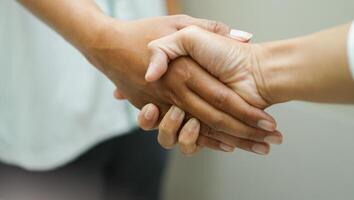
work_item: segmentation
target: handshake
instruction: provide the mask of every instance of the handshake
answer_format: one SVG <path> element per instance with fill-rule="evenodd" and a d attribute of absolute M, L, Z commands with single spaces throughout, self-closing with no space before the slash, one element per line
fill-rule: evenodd
<path fill-rule="evenodd" d="M 158 141 L 165 148 L 170 149 L 178 143 L 183 154 L 192 155 L 204 147 L 231 153 L 236 148 L 264 155 L 270 152 L 270 144 L 282 144 L 282 135 L 276 128 L 276 121 L 263 110 L 274 104 L 295 100 L 336 103 L 354 103 L 354 85 L 349 71 L 346 53 L 346 41 L 349 25 L 345 25 L 304 37 L 260 44 L 249 44 L 252 35 L 242 31 L 232 30 L 227 26 L 218 22 L 179 15 L 140 20 L 129 22 L 124 22 L 109 18 L 104 21 L 105 26 L 99 28 L 95 38 L 78 47 L 88 59 L 112 81 L 118 88 L 115 93 L 116 99 L 126 99 L 141 110 L 138 119 L 140 126 L 146 130 L 159 129 Z"/>
<path fill-rule="evenodd" d="M 132 42 L 126 50 L 128 54 L 142 63 L 127 63 L 123 65 L 128 71 L 121 73 L 112 72 L 111 80 L 116 81 L 118 89 L 114 95 L 119 99 L 127 99 L 142 110 L 138 117 L 139 124 L 144 130 L 159 129 L 158 141 L 163 147 L 168 149 L 179 143 L 181 151 L 188 155 L 195 154 L 202 146 L 231 153 L 236 147 L 260 154 L 267 154 L 269 150 L 269 144 L 282 144 L 282 136 L 276 129 L 276 124 L 274 119 L 263 110 L 273 103 L 266 95 L 266 89 L 258 61 L 262 48 L 257 45 L 247 44 L 253 35 L 240 31 L 232 30 L 224 24 L 212 21 L 192 18 L 188 16 L 172 16 L 133 22 L 129 22 L 127 30 L 141 27 L 140 30 L 132 31 L 130 37 L 125 40 Z M 134 76 L 133 66 L 143 72 L 147 71 L 145 75 Z M 119 79 L 115 74 L 120 74 Z M 140 84 L 135 84 L 139 80 Z"/>

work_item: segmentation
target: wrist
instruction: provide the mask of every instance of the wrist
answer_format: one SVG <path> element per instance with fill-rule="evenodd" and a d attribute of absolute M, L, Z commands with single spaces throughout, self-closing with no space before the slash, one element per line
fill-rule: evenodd
<path fill-rule="evenodd" d="M 257 46 L 258 50 L 256 53 L 257 66 L 256 73 L 256 80 L 258 87 L 259 91 L 262 96 L 270 105 L 289 101 L 296 99 L 296 88 L 301 87 L 301 83 L 296 79 L 294 79 L 294 75 L 296 75 L 297 66 L 301 65 L 301 54 L 299 50 L 302 44 L 302 39 L 292 39 L 290 40 L 279 41 L 260 44 Z"/>
<path fill-rule="evenodd" d="M 79 26 L 78 31 L 75 31 L 76 33 L 72 42 L 74 46 L 78 49 L 83 52 L 87 52 L 91 49 L 96 48 L 102 45 L 103 41 L 103 40 L 108 33 L 111 32 L 112 26 L 112 24 L 114 20 L 110 17 L 103 14 L 97 13 L 96 13 L 88 20 L 87 20 Z"/>

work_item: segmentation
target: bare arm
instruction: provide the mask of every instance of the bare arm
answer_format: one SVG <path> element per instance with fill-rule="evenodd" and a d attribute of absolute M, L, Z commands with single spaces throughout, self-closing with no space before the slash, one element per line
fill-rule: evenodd
<path fill-rule="evenodd" d="M 271 42 L 263 44 L 245 44 L 208 32 L 197 27 L 189 27 L 176 33 L 150 43 L 150 47 L 154 53 L 151 59 L 150 67 L 146 76 L 147 80 L 152 81 L 157 80 L 167 70 L 168 62 L 181 56 L 189 55 L 212 74 L 217 77 L 247 101 L 257 107 L 267 107 L 273 104 L 294 100 L 300 100 L 320 102 L 343 103 L 354 103 L 354 82 L 349 69 L 347 54 L 347 38 L 349 25 L 344 25 L 339 27 L 313 34 L 309 36 L 281 41 Z M 196 137 L 191 137 L 198 135 L 198 129 L 188 133 L 189 137 L 184 137 L 184 130 L 188 130 L 188 124 L 184 125 L 166 115 L 162 121 L 163 126 L 169 126 L 172 133 L 166 134 L 160 133 L 168 141 L 179 136 L 185 143 L 181 147 L 188 153 L 195 149 Z M 256 144 L 250 145 L 242 142 L 243 149 L 263 154 L 269 151 L 269 147 Z M 155 107 L 150 103 L 144 108 L 139 116 L 140 127 L 148 127 L 156 122 L 144 119 L 144 114 L 148 106 Z M 275 145 L 281 139 L 273 136 L 264 140 Z M 239 140 L 235 140 L 228 146 L 241 146 Z M 156 110 L 156 115 L 160 114 Z"/>
<path fill-rule="evenodd" d="M 327 30 L 304 37 L 277 42 L 273 42 L 261 44 L 262 52 L 259 57 L 260 65 L 260 74 L 263 78 L 264 84 L 259 84 L 264 92 L 263 96 L 273 103 L 283 102 L 291 100 L 298 100 L 333 103 L 354 103 L 354 82 L 351 76 L 347 55 L 347 36 L 350 25 L 349 24 Z"/>
<path fill-rule="evenodd" d="M 211 130 L 217 130 L 224 134 L 247 140 L 251 140 L 255 142 L 263 142 L 266 136 L 275 134 L 280 135 L 275 130 L 275 121 L 263 111 L 251 106 L 236 94 L 231 92 L 229 88 L 201 69 L 199 65 L 189 58 L 182 58 L 173 63 L 174 69 L 163 80 L 153 83 L 146 82 L 144 77 L 149 61 L 149 51 L 146 45 L 151 41 L 173 33 L 189 25 L 195 25 L 225 35 L 229 34 L 230 30 L 226 25 L 206 20 L 181 15 L 146 19 L 127 22 L 113 19 L 103 13 L 92 0 L 63 0 L 59 1 L 37 0 L 21 0 L 20 2 L 33 13 L 52 27 L 84 54 L 92 64 L 106 75 L 124 94 L 129 101 L 138 108 L 142 108 L 146 104 L 151 102 L 158 106 L 162 113 L 166 113 L 171 104 L 177 104 L 187 112 L 202 122 L 201 129 L 207 133 Z M 267 121 L 271 126 L 271 132 L 258 129 L 258 121 Z M 220 94 L 227 99 L 232 99 L 232 101 L 220 101 Z M 202 98 L 207 94 L 211 94 L 215 98 Z M 220 104 L 230 104 L 227 109 Z M 213 80 L 213 84 L 209 84 Z"/>
<path fill-rule="evenodd" d="M 210 72 L 232 88 L 249 102 L 256 106 L 266 107 L 272 104 L 294 100 L 335 103 L 354 103 L 354 82 L 351 76 L 348 60 L 347 47 L 349 24 L 306 36 L 292 39 L 261 44 L 246 44 L 237 42 L 203 30 L 197 27 L 189 27 L 179 32 L 152 42 L 150 46 L 154 52 L 147 76 L 147 80 L 156 80 L 161 76 L 167 67 L 167 62 L 182 56 L 189 55 Z"/>

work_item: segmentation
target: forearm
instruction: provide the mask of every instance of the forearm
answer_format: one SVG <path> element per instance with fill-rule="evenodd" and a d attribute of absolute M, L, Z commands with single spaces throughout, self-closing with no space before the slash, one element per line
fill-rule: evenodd
<path fill-rule="evenodd" d="M 318 102 L 339 103 L 354 103 L 354 82 L 350 73 L 347 55 L 347 38 L 349 25 L 346 25 L 304 37 L 288 40 L 261 44 L 265 53 L 259 59 L 262 77 L 264 96 L 272 103 L 276 103 L 294 100 L 301 100 Z"/>
<path fill-rule="evenodd" d="M 85 48 L 85 45 L 87 45 L 94 41 L 98 31 L 105 25 L 107 18 L 94 1 L 90 0 L 62 0 L 58 1 L 46 0 L 18 0 L 19 4 L 20 3 L 38 17 L 53 28 L 67 40 L 75 46 L 80 49 Z"/>

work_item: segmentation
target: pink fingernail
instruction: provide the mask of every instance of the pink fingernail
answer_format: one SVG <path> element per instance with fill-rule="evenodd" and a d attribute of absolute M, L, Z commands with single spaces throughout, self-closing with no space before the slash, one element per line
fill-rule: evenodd
<path fill-rule="evenodd" d="M 253 36 L 253 34 L 243 31 L 234 29 L 233 28 L 230 32 L 230 36 L 235 39 L 240 39 L 245 41 L 249 41 Z"/>

